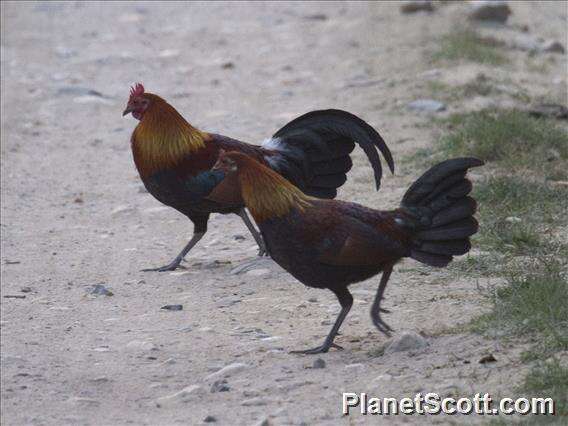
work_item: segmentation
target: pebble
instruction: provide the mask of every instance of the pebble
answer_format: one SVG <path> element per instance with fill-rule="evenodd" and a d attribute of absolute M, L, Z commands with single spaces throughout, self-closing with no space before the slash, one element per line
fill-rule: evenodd
<path fill-rule="evenodd" d="M 253 276 L 262 276 L 270 274 L 270 270 L 268 269 L 255 269 L 246 272 L 246 275 Z"/>
<path fill-rule="evenodd" d="M 103 295 L 106 296 L 112 296 L 115 294 L 114 293 L 101 284 L 96 284 L 90 289 L 89 294 L 91 294 L 97 296 Z"/>
<path fill-rule="evenodd" d="M 69 402 L 79 405 L 100 405 L 99 401 L 95 400 L 95 399 L 83 397 L 70 397 Z"/>
<path fill-rule="evenodd" d="M 233 297 L 229 297 L 220 300 L 215 303 L 216 308 L 224 308 L 229 307 L 241 302 L 242 301 L 238 298 Z"/>
<path fill-rule="evenodd" d="M 203 421 L 205 423 L 212 423 L 217 422 L 217 421 L 216 417 L 209 415 L 205 417 Z"/>
<path fill-rule="evenodd" d="M 183 310 L 183 305 L 182 305 L 176 304 L 178 305 L 166 305 L 161 307 L 160 309 L 163 310 L 175 311 L 179 311 Z"/>
<path fill-rule="evenodd" d="M 118 206 L 111 211 L 111 216 L 114 217 L 130 214 L 135 212 L 136 210 L 135 208 L 128 206 Z"/>
<path fill-rule="evenodd" d="M 410 110 L 426 112 L 440 112 L 446 110 L 446 105 L 443 103 L 435 100 L 429 99 L 419 99 L 409 103 L 407 106 Z"/>
<path fill-rule="evenodd" d="M 256 423 L 255 422 L 254 426 L 270 426 L 270 422 L 268 417 L 267 417 L 260 420 Z"/>
<path fill-rule="evenodd" d="M 250 367 L 246 364 L 240 363 L 234 363 L 224 367 L 217 371 L 209 375 L 205 379 L 206 381 L 213 380 L 230 377 Z"/>
<path fill-rule="evenodd" d="M 148 351 L 156 349 L 156 347 L 153 343 L 146 341 L 134 340 L 127 343 L 126 348 L 132 350 L 137 350 Z"/>
<path fill-rule="evenodd" d="M 216 381 L 211 385 L 210 390 L 211 393 L 221 392 L 225 392 L 230 391 L 230 387 L 228 384 L 226 379 L 222 379 Z"/>
<path fill-rule="evenodd" d="M 568 120 L 568 108 L 564 105 L 549 103 L 545 103 L 543 104 L 539 104 L 529 109 L 528 112 L 531 116 L 539 118 L 543 117 L 551 118 Z"/>
<path fill-rule="evenodd" d="M 189 401 L 192 397 L 197 396 L 203 396 L 204 390 L 201 386 L 197 385 L 190 385 L 177 392 L 173 394 L 161 397 L 156 400 L 157 405 L 164 406 L 173 405 L 180 402 L 185 402 Z"/>
<path fill-rule="evenodd" d="M 266 399 L 261 397 L 255 397 L 257 398 L 252 398 L 242 401 L 241 404 L 243 406 L 263 406 L 268 404 L 270 402 Z"/>
<path fill-rule="evenodd" d="M 350 364 L 345 366 L 345 369 L 350 370 L 360 370 L 364 369 L 364 364 L 358 363 L 353 363 L 355 364 Z"/>
<path fill-rule="evenodd" d="M 519 223 L 523 220 L 521 218 L 513 216 L 510 216 L 506 218 L 505 221 L 511 223 Z"/>
<path fill-rule="evenodd" d="M 73 96 L 84 96 L 105 97 L 102 93 L 92 89 L 86 87 L 78 86 L 63 86 L 56 91 L 56 95 L 62 96 L 66 95 Z"/>
<path fill-rule="evenodd" d="M 434 11 L 433 2 L 429 0 L 414 0 L 412 1 L 404 1 L 400 7 L 400 11 L 404 14 L 408 14 L 415 13 L 421 11 L 426 11 L 430 12 Z"/>
<path fill-rule="evenodd" d="M 472 20 L 498 22 L 505 23 L 512 12 L 506 1 L 494 0 L 479 0 L 477 1 L 470 1 L 470 9 L 468 13 L 468 18 Z"/>
<path fill-rule="evenodd" d="M 548 40 L 543 43 L 541 47 L 542 51 L 547 52 L 564 54 L 566 51 L 564 46 L 561 42 L 554 40 Z"/>
<path fill-rule="evenodd" d="M 317 358 L 313 363 L 312 369 L 322 369 L 326 367 L 326 362 L 321 358 Z"/>
<path fill-rule="evenodd" d="M 383 374 L 378 376 L 372 381 L 377 382 L 391 381 L 393 378 L 393 376 L 387 373 L 388 374 Z"/>
<path fill-rule="evenodd" d="M 25 286 L 26 287 L 22 287 L 20 291 L 23 293 L 29 293 L 33 291 L 33 289 L 31 287 Z"/>
<path fill-rule="evenodd" d="M 426 339 L 419 334 L 413 331 L 406 331 L 395 337 L 385 350 L 385 354 L 390 354 L 398 352 L 402 352 L 406 351 L 422 349 L 428 345 Z"/>

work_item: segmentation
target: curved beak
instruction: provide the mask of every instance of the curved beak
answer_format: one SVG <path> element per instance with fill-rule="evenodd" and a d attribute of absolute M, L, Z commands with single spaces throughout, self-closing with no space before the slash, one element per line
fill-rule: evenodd
<path fill-rule="evenodd" d="M 123 117 L 125 116 L 133 111 L 131 107 L 129 106 L 128 105 L 124 111 L 123 111 L 122 115 Z"/>

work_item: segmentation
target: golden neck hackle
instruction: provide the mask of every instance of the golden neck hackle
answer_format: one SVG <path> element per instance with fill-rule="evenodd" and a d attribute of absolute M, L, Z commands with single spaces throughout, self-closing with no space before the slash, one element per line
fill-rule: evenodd
<path fill-rule="evenodd" d="M 146 96 L 151 97 L 152 103 L 133 133 L 133 142 L 141 167 L 146 174 L 174 166 L 184 159 L 187 155 L 204 148 L 209 135 L 193 127 L 169 104 L 157 96 L 146 93 Z"/>
<path fill-rule="evenodd" d="M 303 211 L 307 207 L 311 205 L 310 201 L 312 198 L 303 193 L 301 190 L 277 173 L 251 159 L 246 159 L 241 162 L 238 172 L 240 185 L 244 202 L 254 218 L 256 222 L 262 222 L 268 219 L 285 216 L 294 208 Z"/>

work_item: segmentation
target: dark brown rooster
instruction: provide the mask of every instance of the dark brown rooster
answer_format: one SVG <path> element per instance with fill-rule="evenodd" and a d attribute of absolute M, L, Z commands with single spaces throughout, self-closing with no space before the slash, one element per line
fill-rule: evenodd
<path fill-rule="evenodd" d="M 431 168 L 408 189 L 398 209 L 390 211 L 378 211 L 353 203 L 334 200 L 322 200 L 309 196 L 278 174 L 247 156 L 235 152 L 222 153 L 214 169 L 223 173 L 225 179 L 237 180 L 244 201 L 261 231 L 269 253 L 275 261 L 306 286 L 329 289 L 337 296 L 342 309 L 323 345 L 301 352 L 313 354 L 328 351 L 330 347 L 340 348 L 333 341 L 353 302 L 348 286 L 383 272 L 371 312 L 371 317 L 376 327 L 387 336 L 392 329 L 381 319 L 380 312 L 388 312 L 379 306 L 394 265 L 403 258 L 409 257 L 431 266 L 444 267 L 456 256 L 466 254 L 471 248 L 469 237 L 477 232 L 478 225 L 473 216 L 476 210 L 476 202 L 468 196 L 473 186 L 465 176 L 469 168 L 480 166 L 484 163 L 476 158 L 460 158 L 445 161 Z"/>
<path fill-rule="evenodd" d="M 265 250 L 262 238 L 256 230 L 247 215 L 235 179 L 222 179 L 221 172 L 210 170 L 218 158 L 220 150 L 240 152 L 256 160 L 284 176 L 307 194 L 320 198 L 334 198 L 339 187 L 345 183 L 347 173 L 353 165 L 350 156 L 357 142 L 367 155 L 374 171 L 376 187 L 380 186 L 382 171 L 378 150 L 383 154 L 391 171 L 395 172 L 391 154 L 383 139 L 370 125 L 354 115 L 344 111 L 330 109 L 310 112 L 288 123 L 261 146 L 251 145 L 224 136 L 201 131 L 192 126 L 169 104 L 159 96 L 146 92 L 140 83 L 132 89 L 124 115 L 130 113 L 140 121 L 132 134 L 131 143 L 135 163 L 145 187 L 156 199 L 186 215 L 194 224 L 194 235 L 176 258 L 166 266 L 148 270 L 167 271 L 176 269 L 193 246 L 204 236 L 211 213 L 237 213 L 248 227 L 260 248 L 259 254 L 264 254 Z"/>

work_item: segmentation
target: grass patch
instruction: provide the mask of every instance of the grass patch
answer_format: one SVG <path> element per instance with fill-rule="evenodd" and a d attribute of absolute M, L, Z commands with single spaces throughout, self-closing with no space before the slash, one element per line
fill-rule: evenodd
<path fill-rule="evenodd" d="M 495 40 L 482 37 L 474 31 L 466 29 L 467 30 L 456 30 L 442 37 L 439 49 L 432 55 L 435 61 L 445 60 L 456 61 L 462 60 L 493 65 L 500 65 L 508 62 L 508 58 Z"/>
<path fill-rule="evenodd" d="M 451 263 L 449 267 L 451 271 L 469 275 L 481 277 L 502 275 L 504 272 L 504 264 L 493 254 L 486 254 L 475 256 L 470 254 L 462 258 L 457 258 Z"/>
<path fill-rule="evenodd" d="M 524 112 L 513 110 L 484 110 L 475 112 L 450 116 L 446 122 L 453 131 L 441 139 L 442 152 L 448 157 L 470 155 L 480 158 L 488 162 L 496 162 L 512 171 L 522 171 L 528 169 L 550 178 L 564 179 L 568 177 L 568 131 L 550 120 L 536 119 Z"/>
<path fill-rule="evenodd" d="M 498 177 L 492 177 L 475 185 L 473 196 L 478 202 L 480 206 L 480 213 L 484 218 L 488 216 L 510 217 L 519 217 L 525 220 L 549 223 L 560 220 L 566 221 L 565 213 L 568 209 L 568 190 L 561 187 L 557 187 L 544 183 L 527 181 L 521 178 L 512 176 L 502 176 Z"/>
<path fill-rule="evenodd" d="M 526 392 L 529 397 L 537 396 L 544 397 L 551 397 L 555 402 L 555 417 L 545 417 L 539 419 L 551 422 L 556 421 L 560 418 L 568 416 L 568 401 L 566 397 L 568 394 L 568 368 L 562 366 L 558 360 L 554 360 L 537 364 L 529 373 L 526 377 L 522 386 L 522 391 Z"/>
<path fill-rule="evenodd" d="M 497 289 L 491 298 L 492 302 L 492 311 L 480 317 L 472 323 L 474 330 L 482 333 L 495 332 L 507 336 L 523 336 L 531 339 L 536 343 L 531 351 L 534 358 L 542 358 L 559 351 L 568 350 L 568 291 L 568 283 L 564 275 L 560 262 L 549 258 L 540 258 L 537 264 L 525 271 L 511 272 L 506 286 Z"/>

